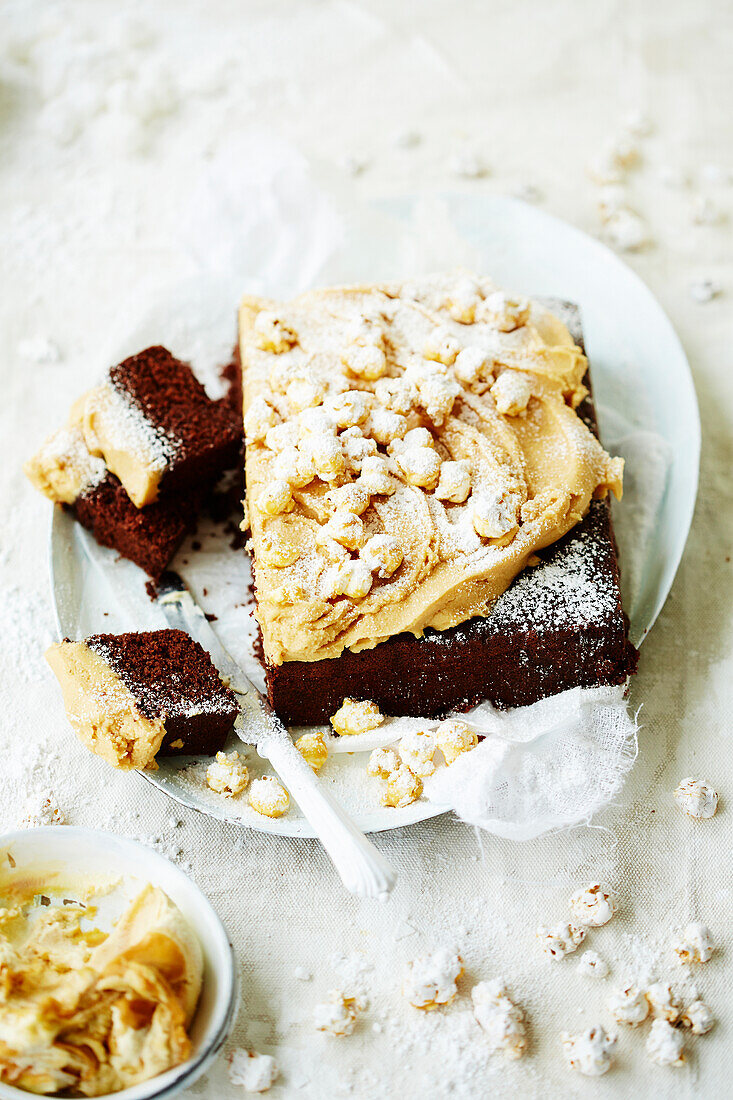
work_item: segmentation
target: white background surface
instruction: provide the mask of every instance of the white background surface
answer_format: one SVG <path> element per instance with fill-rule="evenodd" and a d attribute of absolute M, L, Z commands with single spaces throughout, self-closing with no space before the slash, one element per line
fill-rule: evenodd
<path fill-rule="evenodd" d="M 274 1053 L 283 1070 L 274 1097 L 496 1096 L 622 1096 L 648 1088 L 663 1096 L 724 1095 L 729 1085 L 733 1026 L 730 856 L 731 564 L 731 231 L 733 192 L 702 165 L 733 167 L 730 124 L 732 19 L 725 3 L 358 3 L 54 4 L 25 2 L 0 5 L 0 204 L 4 242 L 0 255 L 3 392 L 0 479 L 5 516 L 0 572 L 3 767 L 0 771 L 1 827 L 14 828 L 29 794 L 50 785 L 69 821 L 146 836 L 187 864 L 230 928 L 240 957 L 245 998 L 233 1042 Z M 703 420 L 702 489 L 688 547 L 672 595 L 645 647 L 632 699 L 643 708 L 639 760 L 618 804 L 588 827 L 518 848 L 442 818 L 376 840 L 401 871 L 397 893 L 386 908 L 346 898 L 316 845 L 238 831 L 176 810 L 139 777 L 116 776 L 74 742 L 41 655 L 53 632 L 46 577 L 47 505 L 24 483 L 18 465 L 102 366 L 100 349 L 132 328 L 150 300 L 180 278 L 223 274 L 236 284 L 238 235 L 220 229 L 247 217 L 248 133 L 254 124 L 297 143 L 329 186 L 366 196 L 456 187 L 447 160 L 464 147 L 483 156 L 492 174 L 458 186 L 509 193 L 530 182 L 541 190 L 544 208 L 594 233 L 600 226 L 584 164 L 634 108 L 648 111 L 655 130 L 643 143 L 644 164 L 628 178 L 634 206 L 649 220 L 654 244 L 631 259 L 676 323 L 692 364 Z M 672 928 L 692 916 L 705 920 L 726 947 L 702 969 L 696 984 L 719 1018 L 715 1032 L 692 1043 L 686 1068 L 662 1070 L 647 1063 L 641 1033 L 622 1034 L 615 1071 L 594 1083 L 570 1075 L 560 1056 L 558 1033 L 610 1021 L 602 1005 L 614 981 L 678 974 L 666 948 Z M 534 947 L 536 924 L 565 918 L 568 892 L 589 877 L 604 877 L 619 891 L 622 911 L 592 942 L 613 968 L 610 980 L 594 984 L 575 974 L 575 957 L 553 966 Z M 531 1020 L 531 1054 L 517 1065 L 489 1059 L 466 1011 L 472 981 L 501 974 Z M 424 1017 L 401 1002 L 397 969 L 403 961 L 445 943 L 458 943 L 469 973 L 454 1009 Z M 328 989 L 350 980 L 365 988 L 371 1007 L 355 1036 L 339 1040 L 313 1033 L 310 1010 Z M 693 824 L 674 810 L 670 794 L 681 776 L 703 773 L 721 790 L 721 810 L 713 821 Z M 38 363 L 21 354 L 21 342 L 40 334 L 53 340 L 63 353 L 58 363 Z M 234 1096 L 223 1060 L 191 1094 L 217 1100 Z M 692 301 L 687 285 L 697 276 L 718 279 L 724 293 L 706 306 Z M 694 225 L 692 203 L 704 192 L 724 211 L 716 226 Z M 688 187 L 667 187 L 659 181 L 665 165 L 690 174 Z M 393 136 L 409 127 L 423 135 L 415 149 L 396 148 Z M 356 179 L 338 167 L 348 155 L 370 162 Z M 295 965 L 313 972 L 309 984 L 292 977 Z"/>

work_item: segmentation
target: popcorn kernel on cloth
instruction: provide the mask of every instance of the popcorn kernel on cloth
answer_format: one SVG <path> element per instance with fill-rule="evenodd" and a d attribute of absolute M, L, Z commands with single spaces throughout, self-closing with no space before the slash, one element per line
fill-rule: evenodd
<path fill-rule="evenodd" d="M 451 1003 L 457 995 L 457 982 L 463 972 L 463 962 L 459 955 L 444 948 L 430 955 L 417 958 L 409 962 L 405 969 L 403 980 L 403 994 L 414 1007 L 428 1011 Z"/>

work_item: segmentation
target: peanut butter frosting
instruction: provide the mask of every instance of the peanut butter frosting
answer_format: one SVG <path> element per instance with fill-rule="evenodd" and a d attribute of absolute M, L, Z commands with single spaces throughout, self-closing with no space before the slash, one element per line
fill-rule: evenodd
<path fill-rule="evenodd" d="M 402 283 L 336 288 L 306 293 L 287 304 L 247 297 L 240 310 L 247 496 L 259 620 L 267 662 L 315 661 L 374 646 L 404 630 L 418 636 L 428 627 L 442 630 L 490 611 L 495 601 L 538 550 L 557 541 L 582 519 L 594 497 L 621 496 L 623 463 L 606 452 L 575 411 L 585 395 L 586 359 L 563 323 L 542 305 L 506 295 L 486 278 L 459 272 Z"/>

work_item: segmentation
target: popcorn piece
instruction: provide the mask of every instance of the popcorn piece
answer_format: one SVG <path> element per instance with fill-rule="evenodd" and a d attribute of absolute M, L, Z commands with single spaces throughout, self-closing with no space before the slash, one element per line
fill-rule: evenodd
<path fill-rule="evenodd" d="M 298 416 L 298 439 L 304 440 L 311 436 L 334 436 L 336 432 L 337 418 L 332 409 L 320 405 L 303 409 Z"/>
<path fill-rule="evenodd" d="M 268 380 L 273 393 L 285 395 L 291 382 L 302 375 L 304 368 L 303 363 L 294 363 L 290 359 L 284 358 L 276 360 L 271 364 L 268 374 Z"/>
<path fill-rule="evenodd" d="M 623 251 L 635 251 L 650 243 L 650 238 L 645 222 L 637 213 L 628 208 L 621 208 L 611 214 L 606 223 L 606 235 L 610 244 Z"/>
<path fill-rule="evenodd" d="M 491 1051 L 502 1051 L 507 1058 L 514 1060 L 519 1058 L 525 1053 L 527 1042 L 523 1011 L 510 1000 L 502 981 L 496 980 L 479 982 L 471 991 L 471 996 L 475 1018 L 486 1034 Z"/>
<path fill-rule="evenodd" d="M 456 398 L 460 392 L 460 386 L 451 378 L 443 376 L 436 372 L 424 372 L 416 377 L 419 402 L 426 414 L 436 426 L 441 426 L 452 410 Z"/>
<path fill-rule="evenodd" d="M 369 505 L 370 499 L 370 493 L 365 485 L 359 481 L 332 490 L 327 493 L 327 500 L 336 512 L 343 511 L 361 515 Z"/>
<path fill-rule="evenodd" d="M 414 1007 L 427 1011 L 433 1010 L 440 1006 L 451 1004 L 457 994 L 457 981 L 463 973 L 463 962 L 459 955 L 446 949 L 441 949 L 431 955 L 420 957 L 408 963 L 404 973 L 402 993 Z"/>
<path fill-rule="evenodd" d="M 371 571 L 376 573 L 380 578 L 387 578 L 392 576 L 402 563 L 404 554 L 401 547 L 396 538 L 386 535 L 378 535 L 370 538 L 360 551 L 359 557 Z"/>
<path fill-rule="evenodd" d="M 576 950 L 584 940 L 587 934 L 585 928 L 575 926 L 570 923 L 563 923 L 550 928 L 543 926 L 538 927 L 536 935 L 545 954 L 553 960 L 559 960 Z"/>
<path fill-rule="evenodd" d="M 416 386 L 405 376 L 397 378 L 382 378 L 376 383 L 374 392 L 377 399 L 385 408 L 399 414 L 408 414 L 417 404 L 418 396 Z"/>
<path fill-rule="evenodd" d="M 448 366 L 453 364 L 460 350 L 460 343 L 455 339 L 447 326 L 436 326 L 427 336 L 423 349 L 423 353 L 426 359 L 433 360 Z"/>
<path fill-rule="evenodd" d="M 232 797 L 245 790 L 249 782 L 249 775 L 247 767 L 240 761 L 239 752 L 235 751 L 228 755 L 223 752 L 217 752 L 215 759 L 208 767 L 206 773 L 206 781 L 209 788 L 228 797 Z"/>
<path fill-rule="evenodd" d="M 470 385 L 483 378 L 488 378 L 492 375 L 493 357 L 483 349 L 477 346 L 470 346 L 460 351 L 454 363 L 454 373 L 463 384 Z"/>
<path fill-rule="evenodd" d="M 342 355 L 343 362 L 354 375 L 368 381 L 373 381 L 379 379 L 385 374 L 387 367 L 386 357 L 382 348 L 375 344 L 362 345 L 356 344 L 348 348 Z"/>
<path fill-rule="evenodd" d="M 310 373 L 306 376 L 302 376 L 295 379 L 288 385 L 286 397 L 291 407 L 297 411 L 303 411 L 315 406 L 320 406 L 325 396 L 327 388 L 325 382 Z"/>
<path fill-rule="evenodd" d="M 433 758 L 437 748 L 437 741 L 434 735 L 427 731 L 411 730 L 404 735 L 400 742 L 400 754 L 403 761 L 416 776 L 425 777 L 431 775 L 436 770 Z"/>
<path fill-rule="evenodd" d="M 403 416 L 386 408 L 376 408 L 372 411 L 365 431 L 371 439 L 382 445 L 387 445 L 395 439 L 401 439 L 407 431 L 409 421 Z"/>
<path fill-rule="evenodd" d="M 328 398 L 328 409 L 332 413 L 337 425 L 342 428 L 347 428 L 364 424 L 369 414 L 371 402 L 368 394 L 357 390 L 349 390 L 343 393 Z"/>
<path fill-rule="evenodd" d="M 368 775 L 374 777 L 386 778 L 398 768 L 401 762 L 399 756 L 395 750 L 390 748 L 376 748 L 371 752 L 368 763 L 367 770 Z"/>
<path fill-rule="evenodd" d="M 420 778 L 416 776 L 409 766 L 403 763 L 395 770 L 389 774 L 386 780 L 384 789 L 380 797 L 381 804 L 388 807 L 404 807 L 416 801 L 422 793 L 423 786 Z"/>
<path fill-rule="evenodd" d="M 488 323 L 502 332 L 511 332 L 525 325 L 529 318 L 531 306 L 529 301 L 525 298 L 517 298 L 508 296 L 502 291 L 496 291 L 489 295 L 481 304 L 478 314 L 479 319 Z"/>
<path fill-rule="evenodd" d="M 427 489 L 434 489 L 438 482 L 441 466 L 441 460 L 439 455 L 432 447 L 410 447 L 396 455 L 397 466 L 408 484 Z"/>
<path fill-rule="evenodd" d="M 602 1026 L 595 1026 L 576 1036 L 564 1032 L 560 1035 L 564 1054 L 569 1066 L 586 1076 L 602 1076 L 612 1067 L 611 1051 L 617 1042 L 616 1036 L 608 1034 Z"/>
<path fill-rule="evenodd" d="M 229 1078 L 233 1085 L 243 1087 L 246 1092 L 255 1093 L 262 1093 L 268 1091 L 280 1074 L 274 1057 L 243 1049 L 238 1049 L 232 1054 L 229 1071 Z"/>
<path fill-rule="evenodd" d="M 275 411 L 265 400 L 263 396 L 258 396 L 251 403 L 244 417 L 244 425 L 245 439 L 248 444 L 265 441 L 268 432 L 277 424 L 277 415 Z"/>
<path fill-rule="evenodd" d="M 569 903 L 571 914 L 576 922 L 587 927 L 601 927 L 610 921 L 616 910 L 616 902 L 610 891 L 605 891 L 600 883 L 591 883 L 585 888 L 576 892 L 570 899 Z"/>
<path fill-rule="evenodd" d="M 445 305 L 452 319 L 457 322 L 464 324 L 474 324 L 476 308 L 482 297 L 477 281 L 468 275 L 457 280 L 446 297 Z"/>
<path fill-rule="evenodd" d="M 717 811 L 719 796 L 717 792 L 708 782 L 696 777 L 689 777 L 682 780 L 674 792 L 674 800 L 678 807 L 689 816 L 699 819 L 707 819 L 713 817 Z"/>
<path fill-rule="evenodd" d="M 586 950 L 581 957 L 577 965 L 578 972 L 584 976 L 602 979 L 608 976 L 609 970 L 608 964 L 605 961 L 599 954 L 591 950 Z"/>
<path fill-rule="evenodd" d="M 469 463 L 463 459 L 458 461 L 444 461 L 441 466 L 438 484 L 435 490 L 435 496 L 439 499 L 448 501 L 452 503 L 464 503 L 471 491 L 471 475 Z"/>
<path fill-rule="evenodd" d="M 288 449 L 295 449 L 298 439 L 298 428 L 293 422 L 284 422 L 276 425 L 268 430 L 265 437 L 265 445 L 271 450 L 278 453 Z"/>
<path fill-rule="evenodd" d="M 607 1002 L 608 1008 L 616 1022 L 634 1028 L 640 1025 L 647 1017 L 649 1013 L 649 1004 L 644 994 L 633 984 L 612 993 Z"/>
<path fill-rule="evenodd" d="M 363 522 L 359 516 L 351 511 L 337 510 L 329 520 L 324 529 L 326 534 L 337 542 L 351 550 L 356 550 L 365 545 L 366 539 Z"/>
<path fill-rule="evenodd" d="M 257 502 L 258 509 L 265 515 L 276 515 L 293 511 L 294 503 L 290 484 L 284 479 L 275 479 L 265 487 Z"/>
<path fill-rule="evenodd" d="M 342 478 L 346 471 L 347 461 L 344 455 L 340 440 L 335 436 L 321 434 L 308 436 L 300 445 L 300 452 L 303 460 L 315 470 L 317 476 L 324 482 L 332 483 Z"/>
<path fill-rule="evenodd" d="M 313 771 L 317 773 L 327 761 L 328 755 L 328 747 L 322 732 L 311 732 L 303 735 L 295 742 L 295 746 Z"/>
<path fill-rule="evenodd" d="M 329 577 L 330 593 L 332 597 L 344 595 L 353 600 L 359 600 L 365 598 L 371 589 L 373 581 L 371 572 L 363 562 L 356 560 L 348 559 L 336 566 Z"/>
<path fill-rule="evenodd" d="M 482 159 L 475 153 L 469 150 L 461 150 L 450 156 L 449 163 L 449 169 L 452 175 L 468 179 L 476 179 L 484 177 L 488 174 L 488 170 Z"/>
<path fill-rule="evenodd" d="M 651 1061 L 660 1066 L 680 1066 L 685 1062 L 684 1048 L 684 1040 L 681 1032 L 672 1027 L 666 1020 L 659 1018 L 653 1021 L 645 1046 L 648 1055 Z"/>
<path fill-rule="evenodd" d="M 337 712 L 331 717 L 330 721 L 336 733 L 343 736 L 357 735 L 376 728 L 381 725 L 384 719 L 376 704 L 370 701 L 360 701 L 347 697 Z"/>
<path fill-rule="evenodd" d="M 297 333 L 272 311 L 262 310 L 256 316 L 253 327 L 258 339 L 260 349 L 278 354 L 288 351 L 298 342 Z"/>
<path fill-rule="evenodd" d="M 290 802 L 288 793 L 276 777 L 265 776 L 260 779 L 253 780 L 250 789 L 248 801 L 251 807 L 257 812 L 265 816 L 272 818 L 280 817 L 288 811 Z"/>
<path fill-rule="evenodd" d="M 707 1034 L 714 1026 L 715 1020 L 709 1006 L 700 999 L 696 1000 L 685 1009 L 680 1018 L 682 1026 L 691 1030 L 693 1034 L 700 1035 Z"/>
<path fill-rule="evenodd" d="M 437 746 L 443 754 L 447 765 L 451 765 L 460 755 L 475 748 L 478 743 L 478 735 L 466 723 L 459 719 L 448 719 L 441 722 L 437 728 L 436 735 Z"/>
<path fill-rule="evenodd" d="M 359 483 L 369 495 L 392 495 L 398 487 L 398 483 L 390 474 L 388 461 L 383 455 L 367 455 L 362 461 Z"/>
<path fill-rule="evenodd" d="M 681 937 L 673 944 L 673 948 L 681 964 L 702 963 L 707 962 L 715 949 L 715 945 L 708 927 L 699 922 L 692 922 L 687 924 Z"/>
<path fill-rule="evenodd" d="M 295 582 L 285 582 L 285 583 L 272 589 L 269 593 L 269 598 L 271 602 L 281 606 L 293 605 L 298 602 L 307 598 L 308 594 L 305 588 L 301 585 Z"/>
<path fill-rule="evenodd" d="M 720 283 L 712 279 L 700 279 L 692 281 L 689 285 L 689 291 L 690 295 L 694 301 L 700 304 L 705 304 L 717 297 L 722 293 L 722 287 Z"/>
<path fill-rule="evenodd" d="M 620 184 L 608 184 L 600 189 L 597 200 L 598 209 L 601 219 L 604 223 L 620 210 L 627 208 L 628 200 L 628 191 L 626 187 Z"/>
<path fill-rule="evenodd" d="M 352 1034 L 355 1028 L 359 1013 L 366 1007 L 361 999 L 354 997 L 345 997 L 342 992 L 334 990 L 329 993 L 327 1002 L 314 1006 L 314 1022 L 317 1030 L 323 1031 L 335 1036 L 344 1036 Z"/>
<path fill-rule="evenodd" d="M 315 469 L 311 460 L 294 447 L 285 447 L 274 460 L 271 467 L 274 477 L 279 480 L 284 480 L 293 488 L 300 488 L 310 483 L 315 477 Z"/>
<path fill-rule="evenodd" d="M 599 184 L 620 183 L 625 177 L 626 171 L 638 161 L 639 157 L 638 147 L 631 137 L 623 137 L 607 141 L 599 152 L 591 161 L 588 166 L 588 171 L 592 179 Z"/>
<path fill-rule="evenodd" d="M 669 985 L 660 981 L 651 985 L 646 993 L 652 1015 L 656 1018 L 664 1020 L 671 1024 L 676 1023 L 680 1015 L 681 1007 L 674 996 Z"/>
<path fill-rule="evenodd" d="M 493 490 L 483 490 L 479 493 L 473 492 L 473 501 L 472 520 L 474 528 L 479 535 L 486 538 L 500 538 L 514 532 L 518 526 L 521 502 L 517 493 L 497 489 Z"/>
<path fill-rule="evenodd" d="M 516 416 L 525 410 L 532 394 L 533 380 L 531 376 L 525 372 L 506 369 L 502 372 L 491 387 L 490 391 L 495 401 L 498 412 L 503 415 Z"/>
<path fill-rule="evenodd" d="M 365 436 L 361 429 L 357 427 L 352 427 L 343 432 L 340 438 L 340 443 L 346 464 L 352 473 L 359 473 L 365 460 L 377 454 L 377 447 L 374 439 Z"/>

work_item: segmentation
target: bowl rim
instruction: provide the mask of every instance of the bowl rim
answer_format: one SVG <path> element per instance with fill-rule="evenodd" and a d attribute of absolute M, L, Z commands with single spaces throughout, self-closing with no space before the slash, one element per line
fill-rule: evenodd
<path fill-rule="evenodd" d="M 0 835 L 0 849 L 6 849 L 26 839 L 29 835 L 42 833 L 63 837 L 70 841 L 82 840 L 99 845 L 105 840 L 133 854 L 144 853 L 145 860 L 141 862 L 140 879 L 148 879 L 148 868 L 163 865 L 194 892 L 207 915 L 207 935 L 216 944 L 228 964 L 221 970 L 217 969 L 217 979 L 224 984 L 217 1000 L 219 1004 L 213 1013 L 208 1037 L 198 1052 L 185 1062 L 143 1082 L 113 1093 L 103 1094 L 121 1100 L 160 1100 L 171 1097 L 192 1084 L 205 1072 L 221 1049 L 231 1030 L 239 1005 L 239 984 L 232 941 L 224 924 L 210 901 L 197 884 L 168 858 L 140 842 L 116 833 L 80 826 L 55 825 L 16 830 Z M 20 1100 L 33 1094 L 0 1081 L 0 1100 Z"/>

